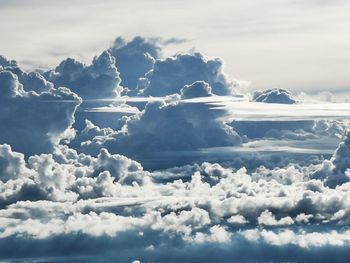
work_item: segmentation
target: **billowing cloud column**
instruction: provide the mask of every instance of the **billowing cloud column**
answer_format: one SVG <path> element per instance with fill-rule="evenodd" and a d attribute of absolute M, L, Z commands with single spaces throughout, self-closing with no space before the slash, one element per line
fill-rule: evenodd
<path fill-rule="evenodd" d="M 200 53 L 195 53 L 193 54 L 182 54 L 162 60 L 157 60 L 154 65 L 153 69 L 147 73 L 144 79 L 140 79 L 140 88 L 144 89 L 141 94 L 155 96 L 164 96 L 176 93 L 180 93 L 180 90 L 186 85 L 188 85 L 196 81 L 205 81 L 210 85 L 214 94 L 219 95 L 230 95 L 234 93 L 235 83 L 229 79 L 223 71 L 223 62 L 218 58 L 209 58 Z"/>
<path fill-rule="evenodd" d="M 74 121 L 74 113 L 77 107 L 80 103 L 80 98 L 69 90 L 65 88 L 51 89 L 39 94 L 32 91 L 28 92 L 24 90 L 23 86 L 19 81 L 18 77 L 11 72 L 6 70 L 0 72 L 0 143 L 5 143 L 9 144 L 16 150 L 24 153 L 28 155 L 45 152 L 50 152 L 53 148 L 60 140 L 71 126 Z"/>
<path fill-rule="evenodd" d="M 121 79 L 120 81 L 119 73 L 115 65 L 115 59 L 107 50 L 99 56 L 94 58 L 91 65 L 87 66 L 71 58 L 66 59 L 57 66 L 55 70 L 49 71 L 44 74 L 47 79 L 53 83 L 57 87 L 62 86 L 67 87 L 84 99 L 97 99 L 114 97 L 123 89 L 119 86 Z"/>

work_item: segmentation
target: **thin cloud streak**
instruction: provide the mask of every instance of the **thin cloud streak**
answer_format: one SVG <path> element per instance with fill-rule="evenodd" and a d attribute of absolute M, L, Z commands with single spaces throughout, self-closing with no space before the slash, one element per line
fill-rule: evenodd
<path fill-rule="evenodd" d="M 212 103 L 214 109 L 221 110 L 225 110 L 229 113 L 223 119 L 228 122 L 235 120 L 265 121 L 275 121 L 279 120 L 290 121 L 295 121 L 323 119 L 348 119 L 350 116 L 350 103 L 326 103 L 304 104 L 274 104 L 250 102 L 222 102 L 220 103 Z"/>

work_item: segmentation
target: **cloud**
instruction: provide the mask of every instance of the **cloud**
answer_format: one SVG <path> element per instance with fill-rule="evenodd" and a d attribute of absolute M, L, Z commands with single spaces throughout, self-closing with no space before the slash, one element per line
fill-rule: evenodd
<path fill-rule="evenodd" d="M 325 160 L 322 164 L 320 168 L 313 174 L 313 178 L 321 179 L 325 180 L 325 184 L 330 187 L 334 188 L 338 186 L 350 182 L 350 160 L 349 156 L 350 150 L 350 133 L 348 130 L 344 136 L 344 140 L 340 143 L 335 152 L 330 160 Z"/>
<path fill-rule="evenodd" d="M 0 200 L 0 255 L 5 261 L 21 260 L 63 262 L 158 262 L 232 262 L 263 262 L 333 260 L 345 261 L 349 256 L 350 236 L 349 224 L 350 172 L 350 135 L 348 132 L 332 156 L 330 149 L 341 139 L 348 122 L 329 119 L 349 117 L 348 104 L 300 104 L 287 90 L 273 89 L 255 93 L 253 101 L 245 101 L 243 97 L 233 96 L 235 85 L 223 72 L 222 60 L 209 58 L 199 53 L 178 55 L 164 59 L 159 58 L 158 40 L 148 40 L 138 37 L 128 43 L 118 38 L 112 48 L 94 59 L 91 65 L 85 65 L 73 59 L 64 60 L 56 69 L 42 73 L 22 71 L 15 62 L 0 56 Z M 119 58 L 121 62 L 121 78 L 135 84 L 139 77 L 143 90 L 138 94 L 157 98 L 114 98 L 123 91 L 117 67 Z M 80 110 L 79 123 L 74 123 L 76 110 L 82 101 L 78 94 L 86 100 Z M 132 94 L 140 91 L 131 86 L 124 93 Z M 189 165 L 175 167 L 185 159 Z"/>
<path fill-rule="evenodd" d="M 10 144 L 13 149 L 24 153 L 28 156 L 33 154 L 52 151 L 53 147 L 66 135 L 74 121 L 74 113 L 77 107 L 80 103 L 80 98 L 75 94 L 65 88 L 52 89 L 38 94 L 32 91 L 28 92 L 24 90 L 23 86 L 19 81 L 18 77 L 9 71 L 5 70 L 0 72 L 0 107 L 1 111 L 0 116 L 0 120 L 2 124 L 0 128 L 0 143 Z"/>
<path fill-rule="evenodd" d="M 259 102 L 270 103 L 290 104 L 294 104 L 297 102 L 296 100 L 289 91 L 282 89 L 269 89 L 267 90 L 254 92 L 253 97 L 253 101 Z"/>
<path fill-rule="evenodd" d="M 49 200 L 59 202 L 67 202 L 90 198 L 109 197 L 116 196 L 119 188 L 123 185 L 142 185 L 150 181 L 149 177 L 140 164 L 121 155 L 111 155 L 106 149 L 101 149 L 100 153 L 95 157 L 78 153 L 74 150 L 61 146 L 55 149 L 54 154 L 44 154 L 31 156 L 26 163 L 23 154 L 12 151 L 10 145 L 0 145 L 0 187 L 2 191 L 0 198 L 0 207 L 22 200 Z"/>
<path fill-rule="evenodd" d="M 233 121 L 231 124 L 238 133 L 242 136 L 246 136 L 253 139 L 266 137 L 282 139 L 283 138 L 300 139 L 304 140 L 311 137 L 311 138 L 315 136 L 309 133 L 314 125 L 314 121 L 246 121 Z M 282 89 L 268 89 L 263 91 L 255 91 L 252 100 L 255 102 L 259 102 L 275 104 L 296 104 L 297 101 L 292 95 L 289 91 Z"/>
<path fill-rule="evenodd" d="M 222 257 L 223 262 L 244 256 L 243 262 L 259 261 L 264 262 L 290 260 L 301 261 L 323 255 L 328 258 L 337 250 L 340 254 L 340 259 L 347 256 L 350 243 L 349 231 L 346 226 L 350 210 L 348 209 L 349 183 L 344 184 L 336 189 L 328 188 L 321 179 L 309 178 L 318 166 L 301 167 L 295 164 L 284 168 L 260 169 L 250 174 L 243 168 L 238 170 L 215 164 L 205 163 L 191 167 L 180 167 L 167 171 L 145 172 L 139 164 L 127 158 L 102 150 L 97 157 L 80 154 L 67 147 L 62 147 L 53 155 L 33 156 L 26 164 L 23 155 L 11 151 L 10 146 L 0 146 L 0 155 L 10 167 L 21 167 L 20 174 L 30 172 L 30 176 L 13 176 L 12 180 L 1 181 L 1 197 L 12 201 L 0 211 L 0 252 L 6 260 L 16 257 L 52 257 L 53 262 L 78 259 L 92 261 L 109 262 L 118 257 L 123 263 L 137 259 L 143 261 L 162 261 L 171 254 L 174 262 L 182 259 L 186 262 L 210 262 L 212 257 Z M 21 182 L 29 184 L 28 180 L 34 181 L 36 187 L 46 194 L 43 199 L 29 201 L 22 195 L 20 199 L 9 199 L 9 193 L 19 191 Z M 167 182 L 154 181 L 155 176 L 166 174 L 173 174 Z M 8 248 L 20 244 L 27 244 L 15 255 Z"/>
<path fill-rule="evenodd" d="M 203 81 L 198 81 L 194 83 L 193 83 L 190 85 L 185 85 L 184 88 L 182 88 L 180 92 L 181 94 L 181 98 L 184 99 L 188 99 L 202 97 L 208 97 L 213 95 L 212 93 L 212 89 L 208 84 Z"/>
<path fill-rule="evenodd" d="M 241 139 L 233 129 L 217 118 L 223 113 L 219 111 L 212 110 L 209 105 L 197 103 L 182 102 L 178 95 L 167 98 L 161 102 L 149 102 L 141 113 L 125 119 L 125 125 L 121 130 L 113 132 L 105 130 L 101 130 L 87 141 L 86 134 L 91 133 L 92 129 L 99 130 L 95 128 L 85 129 L 81 136 L 85 136 L 85 141 L 78 137 L 78 143 L 73 142 L 81 145 L 81 150 L 88 153 L 95 153 L 102 147 L 106 147 L 109 151 L 125 154 L 134 158 L 142 162 L 142 156 L 150 158 L 150 154 L 164 151 L 187 150 L 210 147 L 227 146 L 233 146 L 241 143 Z M 211 96 L 210 87 L 207 83 L 201 82 L 197 82 L 188 86 L 181 90 L 182 98 L 191 98 L 194 96 Z"/>
<path fill-rule="evenodd" d="M 0 178 L 2 182 L 7 182 L 8 180 L 15 179 L 19 178 L 25 175 L 30 173 L 29 169 L 26 166 L 23 154 L 15 152 L 12 152 L 11 147 L 8 145 L 0 145 L 0 173 L 1 177 Z"/>
<path fill-rule="evenodd" d="M 112 46 L 108 51 L 116 58 L 115 63 L 121 75 L 121 85 L 130 89 L 131 90 L 135 90 L 137 86 L 138 79 L 142 77 L 149 71 L 152 69 L 156 59 L 160 58 L 161 49 L 160 45 L 157 41 L 140 37 L 136 37 L 128 42 L 119 36 L 114 42 Z"/>
<path fill-rule="evenodd" d="M 339 145 L 332 159 L 332 161 L 336 167 L 337 171 L 344 173 L 346 170 L 350 168 L 350 154 L 349 156 L 350 150 L 350 132 L 348 131 L 345 136 L 345 138 L 343 142 L 339 144 Z"/>
<path fill-rule="evenodd" d="M 13 60 L 11 61 L 7 59 L 3 56 L 0 56 L 0 69 L 10 71 L 18 77 L 20 83 L 22 84 L 25 91 L 34 91 L 37 93 L 46 92 L 53 88 L 53 84 L 46 80 L 40 73 L 35 71 L 27 72 L 23 71 L 18 65 L 16 61 Z"/>
<path fill-rule="evenodd" d="M 8 60 L 5 56 L 1 55 L 0 56 L 0 66 L 3 67 L 17 67 L 18 65 L 16 61 L 14 60 Z"/>
<path fill-rule="evenodd" d="M 115 65 L 115 58 L 107 51 L 105 51 L 99 56 L 94 57 L 91 65 L 87 66 L 71 58 L 69 58 L 63 61 L 53 70 L 44 73 L 44 76 L 57 87 L 62 86 L 67 87 L 84 99 L 98 99 L 114 97 L 121 92 L 122 89 L 119 85 L 121 81 L 119 75 L 119 73 Z"/>
<path fill-rule="evenodd" d="M 209 58 L 200 53 L 196 53 L 192 54 L 181 54 L 161 60 L 156 61 L 152 70 L 147 73 L 145 77 L 140 80 L 139 85 L 142 90 L 141 94 L 149 96 L 164 96 L 176 93 L 180 93 L 180 90 L 185 86 L 197 81 L 205 81 L 211 86 L 213 94 L 220 95 L 230 95 L 235 93 L 235 85 L 233 81 L 229 79 L 223 71 L 223 61 L 217 58 Z"/>
<path fill-rule="evenodd" d="M 246 136 L 250 139 L 264 138 L 264 137 L 280 139 L 290 139 L 303 140 L 315 138 L 319 136 L 341 137 L 347 125 L 342 119 L 346 119 L 349 115 L 346 103 L 305 103 L 301 101 L 297 101 L 288 91 L 281 89 L 271 89 L 262 92 L 258 91 L 253 94 L 253 102 L 234 102 L 230 101 L 214 102 L 213 105 L 222 109 L 227 110 L 228 114 L 225 117 L 227 122 L 242 136 Z"/>

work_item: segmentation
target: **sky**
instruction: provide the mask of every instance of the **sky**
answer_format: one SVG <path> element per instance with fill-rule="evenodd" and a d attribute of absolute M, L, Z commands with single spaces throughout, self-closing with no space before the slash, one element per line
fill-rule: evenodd
<path fill-rule="evenodd" d="M 171 44 L 164 49 L 167 55 L 194 48 L 212 56 L 217 56 L 224 60 L 227 73 L 236 78 L 250 82 L 249 89 L 283 88 L 295 91 L 336 91 L 348 89 L 349 79 L 348 69 L 350 64 L 350 23 L 348 12 L 350 5 L 349 1 L 343 0 L 328 1 L 324 0 L 264 0 L 260 1 L 244 0 L 228 0 L 212 1 L 185 0 L 111 1 L 75 0 L 71 1 L 17 0 L 8 1 L 0 0 L 0 53 L 18 61 L 26 68 L 54 66 L 68 55 L 89 62 L 97 52 L 106 49 L 117 36 L 122 36 L 130 39 L 138 35 L 146 37 L 177 38 L 178 45 Z"/>
<path fill-rule="evenodd" d="M 296 262 L 348 262 L 350 255 L 350 148 L 349 66 L 348 1 L 265 0 L 261 1 L 170 1 L 166 0 L 134 1 L 86 1 L 0 0 L 0 262 L 100 263 L 143 263 L 182 262 L 186 263 L 237 262 L 247 263 Z"/>

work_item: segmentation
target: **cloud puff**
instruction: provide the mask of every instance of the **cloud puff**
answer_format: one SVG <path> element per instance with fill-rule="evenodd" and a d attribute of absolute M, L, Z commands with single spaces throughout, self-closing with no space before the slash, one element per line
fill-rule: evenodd
<path fill-rule="evenodd" d="M 184 88 L 182 88 L 180 92 L 181 94 L 181 98 L 184 99 L 188 99 L 200 97 L 205 97 L 212 96 L 212 89 L 209 84 L 204 82 L 205 81 L 198 81 L 194 83 L 193 83 L 190 85 L 185 85 Z"/>
<path fill-rule="evenodd" d="M 340 143 L 334 155 L 333 156 L 332 161 L 336 167 L 337 171 L 344 173 L 346 170 L 350 168 L 350 131 L 348 131 L 345 136 L 344 141 Z"/>
<path fill-rule="evenodd" d="M 115 65 L 115 59 L 108 51 L 104 51 L 100 56 L 94 58 L 91 65 L 87 66 L 71 58 L 66 59 L 57 66 L 55 70 L 45 72 L 44 76 L 57 87 L 63 86 L 68 88 L 84 99 L 97 99 L 114 97 L 121 92 L 122 88 L 119 86 L 121 79 L 120 81 L 119 73 Z"/>
<path fill-rule="evenodd" d="M 10 71 L 17 76 L 20 82 L 23 86 L 24 90 L 29 91 L 34 91 L 37 93 L 45 92 L 51 90 L 49 89 L 53 88 L 53 84 L 48 81 L 38 72 L 26 72 L 21 69 L 18 65 L 16 61 L 12 60 L 12 61 L 7 60 L 4 56 L 0 56 L 0 69 L 2 66 L 2 70 L 5 70 Z"/>
<path fill-rule="evenodd" d="M 3 67 L 17 67 L 18 65 L 18 63 L 14 60 L 8 60 L 5 56 L 1 55 L 0 56 L 0 66 Z"/>
<path fill-rule="evenodd" d="M 282 89 L 266 89 L 268 90 L 254 92 L 253 97 L 253 101 L 259 102 L 270 103 L 290 104 L 293 104 L 297 102 L 296 100 L 289 91 Z"/>
<path fill-rule="evenodd" d="M 52 151 L 54 145 L 58 143 L 69 129 L 74 121 L 73 116 L 77 106 L 80 104 L 80 98 L 75 94 L 65 88 L 51 89 L 45 92 L 38 94 L 32 91 L 28 92 L 24 90 L 23 86 L 19 81 L 18 77 L 9 71 L 4 70 L 0 72 L 0 120 L 2 124 L 0 128 L 0 143 L 5 143 L 9 144 L 16 150 L 24 153 L 28 155 L 39 153 Z"/>
<path fill-rule="evenodd" d="M 219 95 L 230 95 L 235 93 L 235 83 L 229 79 L 223 71 L 223 63 L 221 59 L 207 57 L 200 53 L 195 53 L 193 54 L 181 54 L 161 60 L 157 60 L 154 65 L 153 69 L 146 74 L 145 78 L 141 79 L 139 83 L 140 87 L 142 90 L 141 94 L 153 96 L 164 96 L 176 93 L 180 93 L 180 90 L 186 85 L 188 85 L 196 81 L 205 81 L 210 85 L 214 94 Z"/>
<path fill-rule="evenodd" d="M 121 75 L 121 86 L 127 87 L 131 90 L 135 90 L 137 86 L 138 79 L 142 77 L 149 71 L 152 69 L 156 59 L 160 57 L 161 48 L 157 41 L 143 38 L 141 37 L 136 37 L 132 40 L 130 42 L 126 42 L 123 38 L 119 37 L 114 41 L 112 46 L 108 51 L 116 58 L 115 62 L 118 69 Z"/>
<path fill-rule="evenodd" d="M 330 160 L 325 160 L 322 164 L 320 168 L 312 175 L 313 178 L 322 179 L 325 181 L 325 185 L 329 186 L 334 188 L 345 183 L 350 182 L 350 132 L 348 131 L 346 132 L 344 140 L 340 143 L 335 152 Z"/>
<path fill-rule="evenodd" d="M 86 129 L 82 134 L 85 138 L 85 142 L 78 137 L 77 140 L 81 141 L 81 149 L 89 153 L 96 153 L 99 148 L 104 147 L 108 149 L 112 152 L 122 153 L 141 161 L 142 156 L 147 157 L 153 152 L 171 151 L 178 150 L 189 150 L 208 147 L 229 146 L 237 145 L 241 143 L 241 139 L 233 129 L 217 118 L 224 112 L 212 110 L 208 104 L 182 102 L 179 96 L 173 96 L 161 102 L 149 102 L 141 113 L 127 118 L 124 126 L 120 131 L 112 132 L 105 130 L 100 130 L 96 136 L 87 141 L 86 134 L 95 134 Z M 191 98 L 194 96 L 210 96 L 210 86 L 206 83 L 202 82 L 198 82 L 181 89 L 182 98 Z"/>
<path fill-rule="evenodd" d="M 26 165 L 23 154 L 15 152 L 12 152 L 11 146 L 7 145 L 0 145 L 0 179 L 2 182 L 6 182 L 11 179 L 14 180 L 26 175 L 30 174 L 30 172 Z"/>

